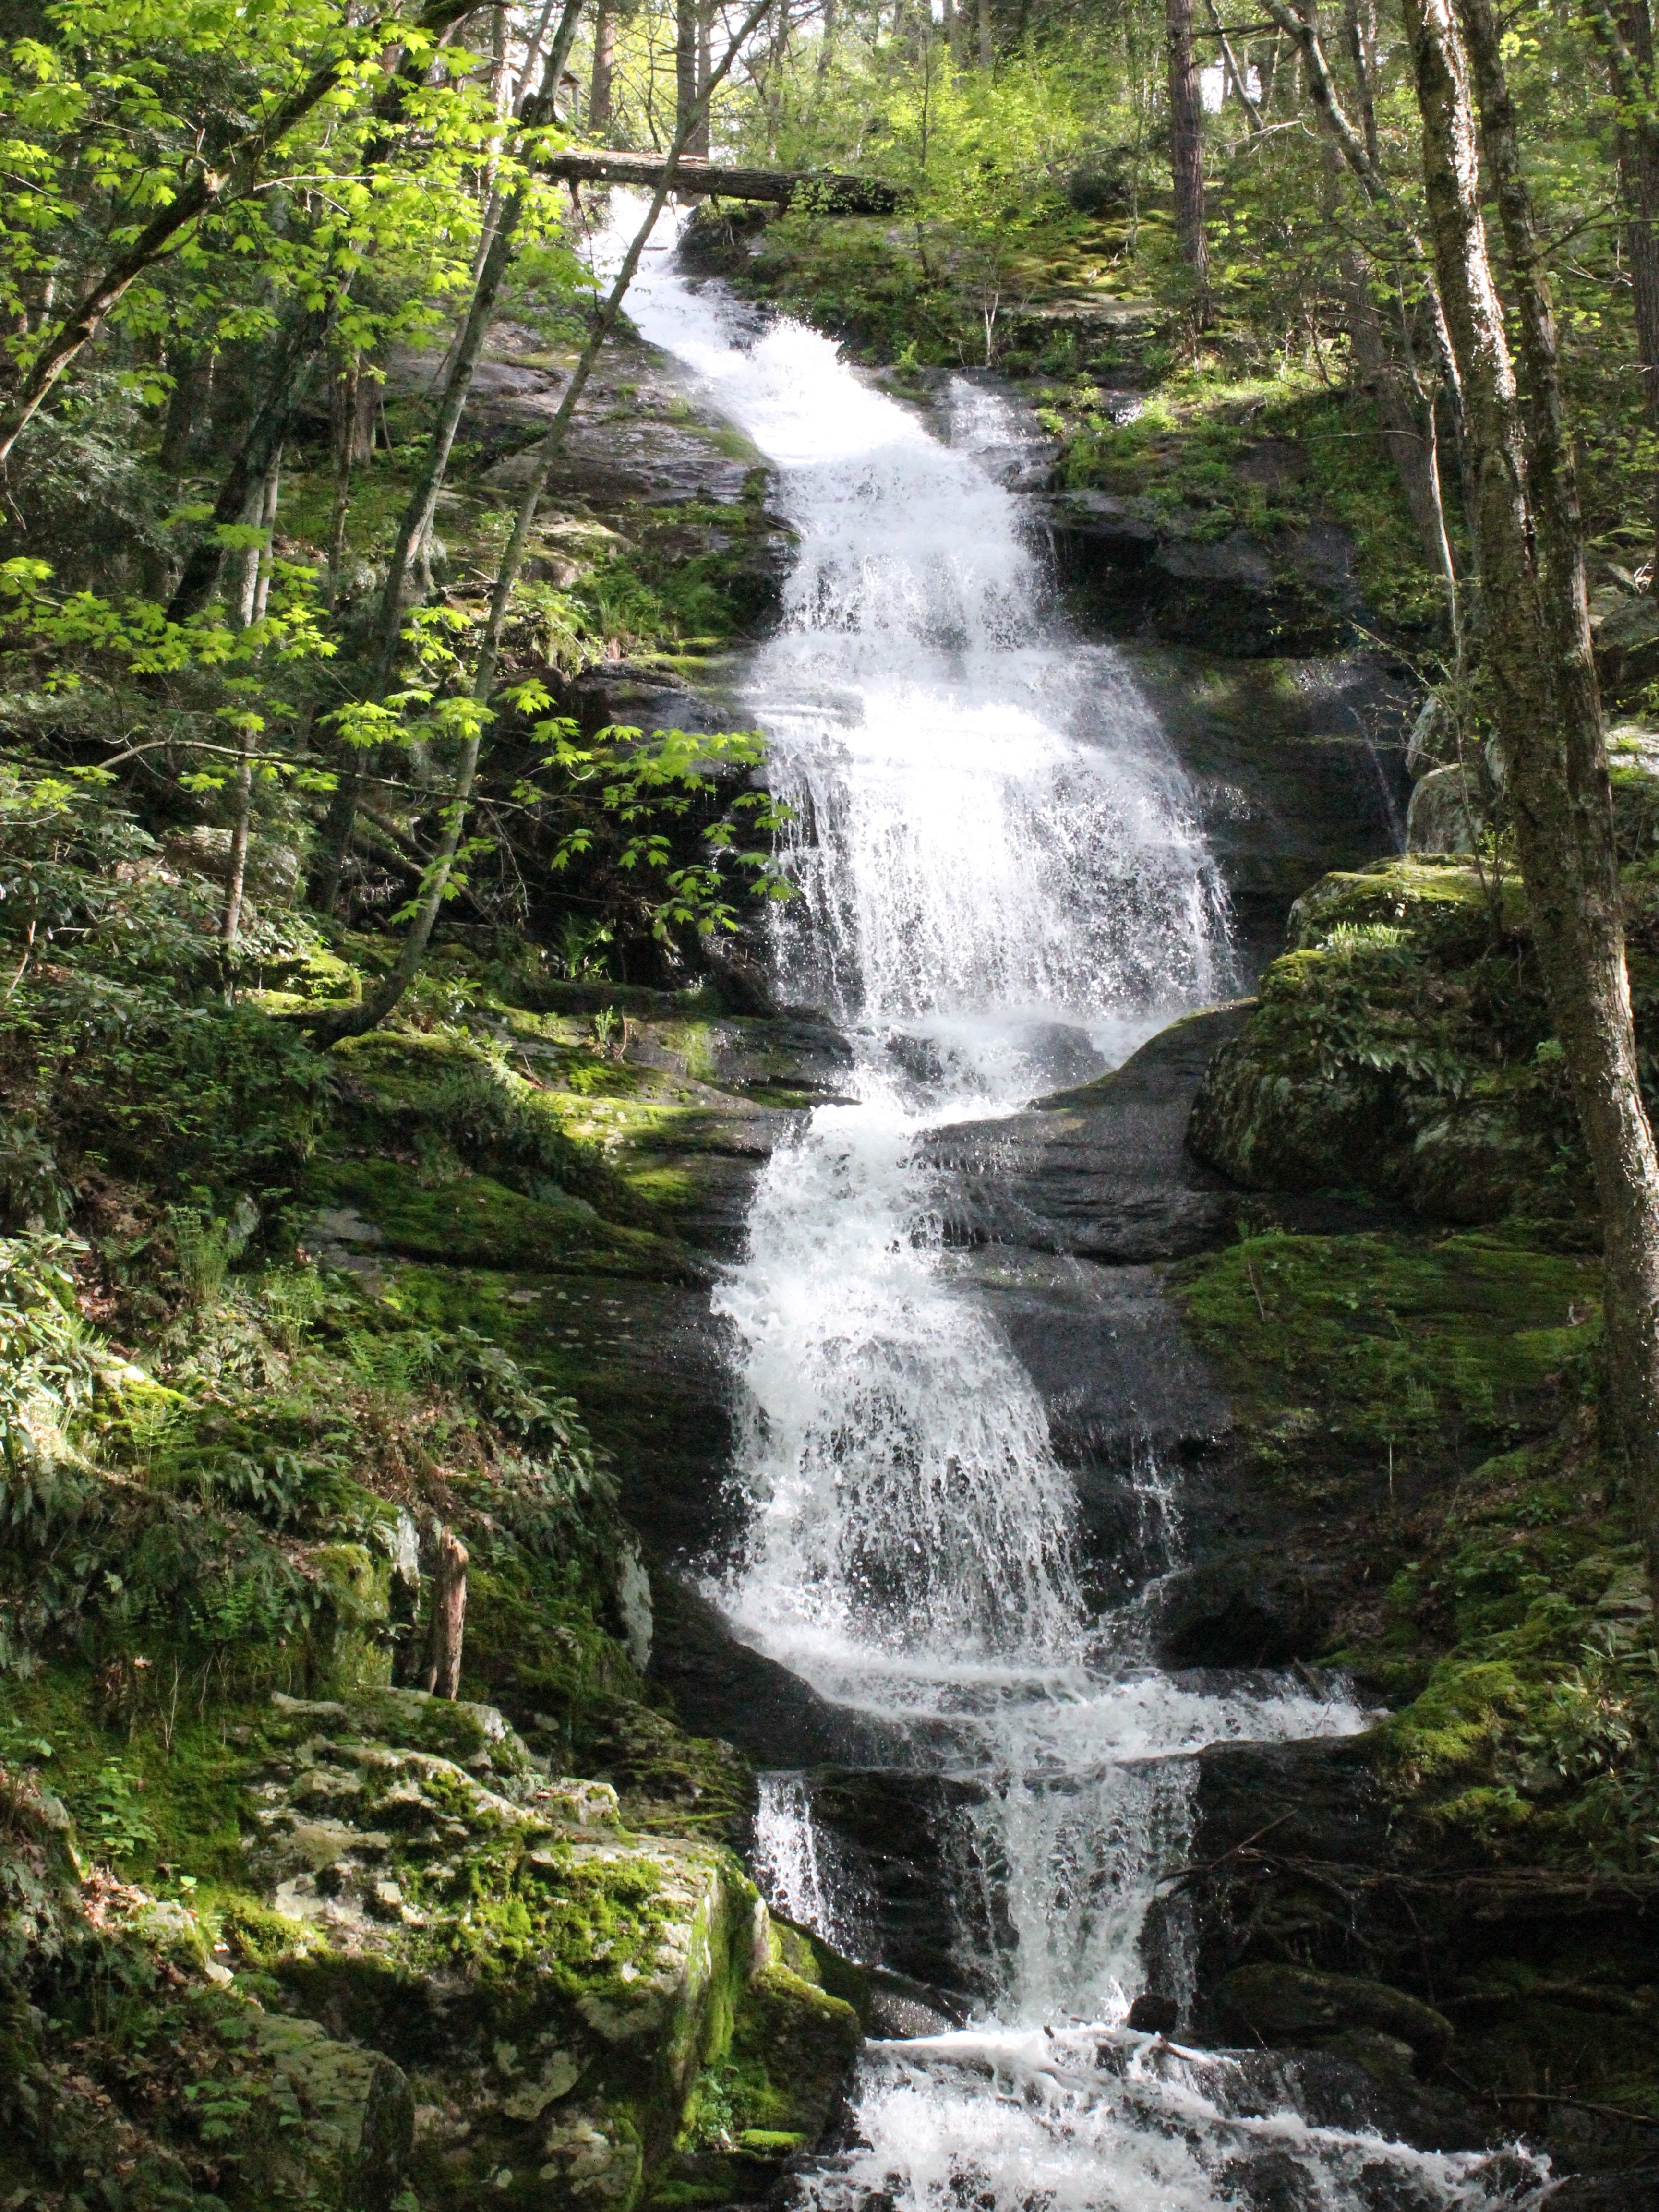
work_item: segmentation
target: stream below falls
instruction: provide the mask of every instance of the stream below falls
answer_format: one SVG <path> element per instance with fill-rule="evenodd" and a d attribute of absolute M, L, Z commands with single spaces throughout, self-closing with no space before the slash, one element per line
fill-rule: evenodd
<path fill-rule="evenodd" d="M 1181 1557 L 1181 1487 L 1147 1447 L 1129 1476 L 1129 1539 L 1108 1573 L 1090 1554 L 1072 1476 L 1054 1453 L 1042 1401 L 944 1231 L 937 1173 L 915 1158 L 919 1134 L 945 1121 L 990 1119 L 1103 1072 L 1174 1017 L 1235 988 L 1226 898 L 1175 758 L 1115 649 L 1073 634 L 1020 522 L 1021 412 L 985 380 L 955 378 L 932 422 L 862 383 L 826 339 L 680 274 L 665 222 L 628 303 L 643 337 L 675 357 L 776 468 L 776 501 L 799 536 L 782 623 L 740 672 L 737 705 L 772 742 L 771 781 L 794 810 L 789 868 L 800 895 L 776 910 L 773 945 L 781 1000 L 829 1009 L 855 1048 L 854 1103 L 823 1106 L 763 1170 L 749 1213 L 746 1253 L 715 1291 L 743 1384 L 733 1553 L 707 1565 L 707 1588 L 738 1635 L 856 1721 L 882 1771 L 910 1776 L 937 1824 L 953 1924 L 937 1937 L 973 2008 L 957 2027 L 916 2008 L 929 2033 L 867 2044 L 841 2136 L 793 2177 L 793 2202 L 817 2208 L 1133 2212 L 1400 2212 L 1527 2203 L 1545 2172 L 1525 2156 L 1419 2152 L 1321 2115 L 1291 2061 L 1267 2053 L 1200 2053 L 1126 2026 L 1132 1999 L 1151 1985 L 1186 2012 L 1192 1993 L 1178 1906 L 1155 1902 L 1189 1847 L 1194 1753 L 1218 1740 L 1273 1741 L 1356 1731 L 1363 1713 L 1286 1675 L 1168 1675 L 1152 1659 L 1146 1594 Z M 754 1870 L 776 1908 L 871 1963 L 883 1959 L 882 1900 L 859 1853 L 814 1811 L 823 1774 L 780 1770 L 763 1778 Z"/>

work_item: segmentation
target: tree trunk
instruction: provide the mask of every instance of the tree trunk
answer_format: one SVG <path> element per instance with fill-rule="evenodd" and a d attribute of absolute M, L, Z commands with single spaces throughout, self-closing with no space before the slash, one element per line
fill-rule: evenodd
<path fill-rule="evenodd" d="M 699 0 L 676 0 L 675 30 L 676 134 L 682 135 L 696 112 Z"/>
<path fill-rule="evenodd" d="M 1401 343 L 1397 349 L 1378 321 L 1374 332 L 1363 327 L 1364 309 L 1353 331 L 1358 348 L 1377 341 L 1376 397 L 1381 423 L 1428 558 L 1443 577 L 1453 632 L 1461 637 L 1462 616 L 1445 520 L 1432 386 L 1425 386 L 1412 357 L 1409 310 L 1405 292 L 1395 285 Z M 1408 260 L 1421 264 L 1422 245 L 1402 214 L 1379 164 L 1374 137 L 1358 132 L 1344 109 L 1321 45 L 1316 0 L 1304 0 L 1294 12 L 1282 0 L 1262 0 L 1268 14 L 1291 43 L 1299 77 L 1304 62 L 1316 117 L 1372 205 L 1383 213 Z M 1425 269 L 1424 295 L 1461 434 L 1456 367 L 1437 288 Z M 1372 373 L 1364 354 L 1360 356 L 1362 378 Z"/>
<path fill-rule="evenodd" d="M 379 701 L 388 687 L 404 617 L 410 568 L 423 556 L 449 459 L 504 276 L 516 249 L 516 232 L 526 196 L 521 187 L 512 194 L 503 210 L 476 285 L 422 468 L 405 505 L 389 561 L 377 616 L 371 696 Z"/>
<path fill-rule="evenodd" d="M 464 1641 L 468 1553 L 449 1527 L 439 1531 L 431 1576 L 430 1611 L 422 1687 L 439 1697 L 453 1701 L 459 1690 Z"/>
<path fill-rule="evenodd" d="M 381 385 L 374 374 L 364 375 L 361 372 L 367 364 L 360 354 L 358 358 L 359 374 L 356 385 L 356 409 L 352 420 L 351 459 L 354 466 L 365 465 L 372 461 L 375 448 L 375 417 Z"/>
<path fill-rule="evenodd" d="M 882 179 L 830 172 L 802 172 L 744 167 L 686 158 L 675 164 L 675 191 L 683 198 L 697 194 L 787 205 L 804 187 L 810 191 L 813 215 L 875 215 L 896 213 L 902 203 L 898 189 Z M 571 181 L 613 182 L 654 188 L 666 170 L 665 155 L 597 150 L 555 154 L 538 163 L 543 175 Z"/>
<path fill-rule="evenodd" d="M 710 151 L 709 82 L 712 70 L 711 36 L 714 0 L 697 0 L 697 46 L 696 94 L 699 103 L 696 121 L 687 143 L 687 151 L 692 157 L 708 160 Z"/>
<path fill-rule="evenodd" d="M 335 374 L 331 388 L 331 422 L 334 486 L 327 553 L 327 597 L 331 606 L 337 595 L 344 557 L 351 476 L 357 438 L 362 356 L 354 349 L 348 364 Z"/>
<path fill-rule="evenodd" d="M 182 473 L 187 463 L 199 380 L 199 367 L 196 355 L 186 348 L 170 346 L 167 362 L 174 380 L 167 400 L 163 434 L 158 460 L 162 471 L 173 476 Z"/>
<path fill-rule="evenodd" d="M 835 54 L 838 27 L 838 0 L 823 0 L 821 43 L 817 65 L 817 79 L 821 85 L 832 66 Z"/>
<path fill-rule="evenodd" d="M 1441 576 L 1455 625 L 1458 618 L 1457 583 L 1443 505 L 1434 410 L 1431 396 L 1422 390 L 1411 363 L 1401 360 L 1373 295 L 1373 273 L 1363 252 L 1355 246 L 1343 249 L 1340 262 L 1352 355 L 1358 386 L 1374 405 L 1382 441 L 1401 484 L 1425 557 Z M 1403 326 L 1404 302 L 1394 301 Z"/>
<path fill-rule="evenodd" d="M 977 45 L 979 66 L 988 72 L 993 68 L 994 60 L 990 0 L 977 0 Z"/>
<path fill-rule="evenodd" d="M 351 840 L 363 778 L 356 750 L 345 748 L 346 757 L 319 832 L 308 888 L 308 898 L 314 910 L 323 916 L 331 916 L 336 910 L 345 858 Z"/>
<path fill-rule="evenodd" d="M 1611 794 L 1588 619 L 1582 527 L 1561 402 L 1552 311 L 1528 192 L 1521 173 L 1514 120 L 1488 0 L 1462 0 L 1468 55 L 1447 0 L 1403 0 L 1423 129 L 1426 196 L 1442 300 L 1459 370 L 1473 495 L 1484 634 L 1522 878 L 1551 1017 L 1572 1082 L 1602 1212 L 1611 1460 L 1623 1459 L 1651 1574 L 1659 1565 L 1659 1158 L 1641 1097 L 1626 971 Z M 1468 58 L 1473 56 L 1486 152 L 1510 264 L 1525 389 L 1519 398 L 1484 227 Z"/>
<path fill-rule="evenodd" d="M 1365 146 L 1370 164 L 1380 173 L 1381 161 L 1375 104 L 1375 28 L 1374 14 L 1361 15 L 1360 0 L 1345 0 L 1345 30 L 1351 65 L 1353 70 Z"/>
<path fill-rule="evenodd" d="M 282 448 L 280 445 L 270 459 L 260 486 L 250 496 L 246 519 L 263 533 L 258 542 L 247 547 L 244 559 L 243 586 L 240 603 L 240 626 L 245 629 L 263 618 L 269 599 L 273 536 L 280 495 Z"/>
<path fill-rule="evenodd" d="M 1250 93 L 1248 79 L 1249 64 L 1239 61 L 1214 0 L 1205 0 L 1212 31 L 1218 39 L 1227 81 L 1231 82 L 1245 112 L 1249 131 L 1254 137 L 1266 127 L 1262 111 Z"/>
<path fill-rule="evenodd" d="M 228 954 L 234 949 L 240 935 L 251 823 L 251 792 L 253 737 L 245 726 L 240 732 L 240 753 L 235 780 L 232 836 L 228 855 L 221 931 L 222 945 Z M 226 992 L 230 994 L 229 972 L 226 974 Z"/>
<path fill-rule="evenodd" d="M 222 576 L 225 552 L 217 534 L 222 526 L 240 522 L 287 436 L 295 412 L 328 342 L 344 291 L 321 307 L 306 311 L 292 324 L 280 346 L 264 394 L 220 489 L 210 522 L 190 554 L 167 609 L 167 620 L 183 624 L 210 603 Z"/>
<path fill-rule="evenodd" d="M 1200 88 L 1194 46 L 1192 0 L 1167 0 L 1168 75 L 1171 145 L 1171 166 L 1177 236 L 1182 257 L 1194 270 L 1196 312 L 1200 324 L 1207 321 L 1209 311 L 1209 271 L 1204 185 Z"/>
<path fill-rule="evenodd" d="M 1654 37 L 1649 0 L 1615 0 L 1612 9 L 1598 9 L 1597 22 L 1607 50 L 1616 106 L 1615 143 L 1625 229 L 1625 255 L 1630 270 L 1637 344 L 1650 422 L 1659 430 L 1659 118 L 1655 111 Z M 1650 589 L 1659 594 L 1659 500 L 1655 501 L 1655 539 Z"/>
<path fill-rule="evenodd" d="M 491 11 L 489 21 L 491 52 L 489 87 L 491 108 L 498 118 L 505 119 L 509 109 L 508 31 L 508 11 L 504 6 Z"/>
<path fill-rule="evenodd" d="M 406 505 L 390 560 L 379 615 L 374 697 L 383 696 L 395 654 L 409 568 L 424 557 L 440 491 L 501 285 L 516 250 L 516 235 L 528 195 L 521 184 L 496 210 L 494 232 L 478 266 L 471 298 L 449 366 L 437 416 L 422 470 Z M 521 128 L 533 129 L 554 118 L 557 92 L 586 0 L 567 0 L 535 94 L 525 100 L 520 118 Z"/>
<path fill-rule="evenodd" d="M 221 942 L 227 955 L 234 949 L 239 939 L 244 902 L 246 861 L 251 828 L 253 732 L 245 725 L 239 732 L 239 757 L 234 787 L 233 822 L 221 922 Z M 280 495 L 281 448 L 272 458 L 257 499 L 257 509 L 250 514 L 263 533 L 260 541 L 247 550 L 240 614 L 244 629 L 263 619 L 268 604 L 275 529 Z M 225 984 L 228 994 L 231 988 L 228 972 Z"/>
<path fill-rule="evenodd" d="M 593 59 L 590 93 L 589 128 L 597 133 L 608 128 L 612 117 L 612 85 L 615 44 L 615 14 L 610 0 L 599 0 L 593 27 Z"/>

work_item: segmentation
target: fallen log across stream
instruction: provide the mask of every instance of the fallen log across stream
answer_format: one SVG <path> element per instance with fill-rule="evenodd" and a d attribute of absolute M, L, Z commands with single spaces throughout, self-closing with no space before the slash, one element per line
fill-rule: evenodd
<path fill-rule="evenodd" d="M 787 209 L 799 198 L 809 201 L 814 213 L 843 216 L 892 214 L 901 207 L 902 197 L 898 188 L 880 179 L 825 171 L 793 172 L 741 167 L 683 156 L 676 166 L 675 191 L 684 197 L 702 196 L 773 203 Z M 661 181 L 666 164 L 661 155 L 597 150 L 562 153 L 540 164 L 544 174 L 565 180 L 614 183 L 654 188 Z"/>

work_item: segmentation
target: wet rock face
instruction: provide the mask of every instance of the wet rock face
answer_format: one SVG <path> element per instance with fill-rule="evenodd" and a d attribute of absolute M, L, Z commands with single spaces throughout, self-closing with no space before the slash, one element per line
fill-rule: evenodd
<path fill-rule="evenodd" d="M 1571 2176 L 1547 2189 L 1540 2200 L 1540 2212 L 1650 2212 L 1659 2201 L 1659 2166 L 1647 2166 L 1640 2170 L 1618 2173 Z"/>
<path fill-rule="evenodd" d="M 1170 1259 L 1206 1248 L 1226 1233 L 1232 1197 L 1228 1184 L 1191 1158 L 1183 1142 L 1192 1098 L 1215 1052 L 1243 1027 L 1253 1004 L 1246 1001 L 1189 1016 L 1164 1030 L 1116 1070 L 1085 1086 L 1054 1094 L 1022 1114 L 986 1123 L 950 1125 L 924 1139 L 920 1157 L 941 1171 L 946 1240 L 959 1244 L 995 1243 L 1121 1264 Z"/>
<path fill-rule="evenodd" d="M 1403 670 L 1370 650 L 1354 649 L 1306 659 L 1239 659 L 1228 655 L 1225 632 L 1217 627 L 1207 641 L 1207 652 L 1124 647 L 1137 679 L 1146 690 L 1191 784 L 1201 826 L 1228 890 L 1243 967 L 1251 975 L 1281 951 L 1288 912 L 1310 884 L 1329 869 L 1357 869 L 1404 846 L 1409 786 L 1403 758 L 1416 689 Z"/>
<path fill-rule="evenodd" d="M 1049 506 L 1049 526 L 1063 580 L 1097 617 L 1111 625 L 1147 629 L 1162 640 L 1252 658 L 1319 652 L 1343 641 L 1358 605 L 1351 540 L 1329 524 L 1317 523 L 1265 540 L 1237 529 L 1217 541 L 1196 526 L 1200 518 L 1171 513 L 1136 495 L 1085 490 L 1057 495 Z"/>
<path fill-rule="evenodd" d="M 1340 1586 L 1338 1570 L 1320 1562 L 1285 1556 L 1284 1545 L 1269 1540 L 1231 1547 L 1223 1555 L 1168 1577 L 1160 1591 L 1156 1619 L 1158 1647 L 1165 1663 L 1178 1668 L 1267 1668 L 1312 1658 L 1328 1647 Z"/>
<path fill-rule="evenodd" d="M 1326 2043 L 1358 2032 L 1380 2036 L 1404 2047 L 1420 2069 L 1431 2072 L 1449 2051 L 1454 2033 L 1450 2021 L 1429 2005 L 1386 1984 L 1356 1977 L 1322 1973 L 1296 1966 L 1263 1963 L 1238 1968 L 1223 1978 L 1211 1994 L 1211 2004 L 1231 2040 L 1269 2043 L 1296 2048 Z"/>
<path fill-rule="evenodd" d="M 1428 2148 L 1457 2148 L 1521 2131 L 1548 2147 L 1558 2169 L 1641 2166 L 1650 2148 L 1649 2130 L 1615 2111 L 1650 2074 L 1653 1978 L 1659 1966 L 1659 1901 L 1650 1876 L 1600 1876 L 1509 1865 L 1447 1830 L 1421 1826 L 1387 1787 L 1375 1738 L 1314 1743 L 1213 1747 L 1200 1757 L 1189 1879 L 1176 1900 L 1196 1950 L 1200 2036 L 1324 2056 L 1290 2062 L 1316 2086 L 1320 2066 L 1360 2070 L 1389 2131 Z M 1607 2206 L 1648 2201 L 1622 2195 L 1625 2175 L 1608 2178 Z M 1555 2087 L 1541 2100 L 1530 2095 L 1547 2064 Z M 1587 2180 L 1586 2206 L 1604 2201 Z M 1297 2096 L 1311 2119 L 1327 2115 Z"/>

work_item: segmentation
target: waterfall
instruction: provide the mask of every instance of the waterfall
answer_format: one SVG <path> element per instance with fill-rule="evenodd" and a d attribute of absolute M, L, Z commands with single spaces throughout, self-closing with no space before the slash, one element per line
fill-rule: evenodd
<path fill-rule="evenodd" d="M 981 380 L 953 380 L 939 426 L 861 383 L 827 339 L 680 278 L 665 244 L 647 254 L 629 312 L 769 458 L 798 545 L 781 625 L 743 670 L 740 708 L 772 741 L 771 780 L 794 811 L 788 868 L 799 895 L 777 912 L 773 952 L 783 996 L 830 1008 L 855 1044 L 857 1103 L 822 1108 L 763 1175 L 748 1220 L 748 1254 L 714 1294 L 735 1337 L 745 1407 L 737 1474 L 746 1537 L 710 1584 L 738 1632 L 836 1702 L 887 1724 L 915 1766 L 967 1784 L 955 1846 L 968 1873 L 956 1942 L 964 1986 L 989 1990 L 982 2018 L 954 2036 L 874 2047 L 860 2075 L 854 2149 L 819 2160 L 795 2185 L 819 2207 L 1116 2207 L 1186 2212 L 1243 2203 L 1241 2162 L 1259 2153 L 1291 2160 L 1324 2212 L 1361 2212 L 1373 2169 L 1424 2208 L 1489 2201 L 1480 2160 L 1427 2157 L 1301 2118 L 1283 2082 L 1267 2098 L 1238 2059 L 1182 2054 L 1124 2027 L 1154 1892 L 1187 1849 L 1196 1752 L 1213 1741 L 1349 1733 L 1364 1723 L 1353 1704 L 1268 1677 L 1202 1688 L 1165 1677 L 1146 1656 L 1133 1610 L 1094 1618 L 1079 1584 L 1077 1504 L 1035 1387 L 974 1291 L 970 1260 L 943 1244 L 938 1186 L 915 1157 L 920 1132 L 946 1119 L 992 1116 L 1111 1065 L 1177 1012 L 1225 993 L 1233 981 L 1224 897 L 1178 767 L 1117 653 L 1073 635 L 1053 605 L 1004 475 L 1024 434 L 1017 410 Z M 781 1909 L 847 1941 L 804 1777 L 780 1772 L 763 1784 L 756 1869 Z M 1146 1529 L 1167 1540 L 1176 1518 L 1150 1455 L 1138 1476 Z"/>

